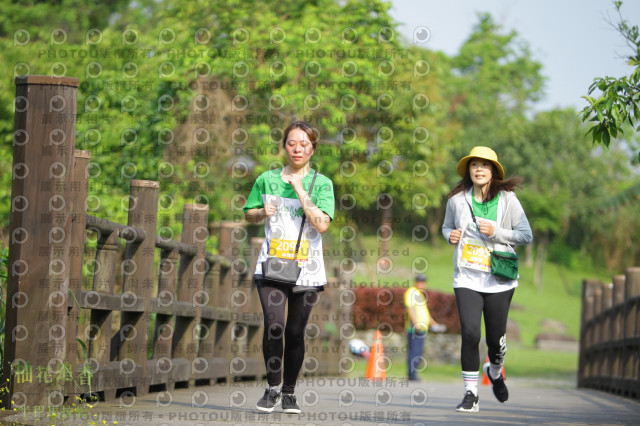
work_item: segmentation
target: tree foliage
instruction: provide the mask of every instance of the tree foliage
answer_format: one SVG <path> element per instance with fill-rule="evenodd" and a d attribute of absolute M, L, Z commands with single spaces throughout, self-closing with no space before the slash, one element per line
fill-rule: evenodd
<path fill-rule="evenodd" d="M 243 201 L 258 173 L 282 165 L 284 157 L 279 142 L 284 127 L 294 118 L 309 120 L 321 135 L 321 144 L 311 164 L 335 182 L 338 217 L 331 231 L 340 233 L 344 226 L 372 224 L 367 230 L 374 232 L 381 220 L 381 200 L 393 200 L 391 214 L 396 232 L 410 231 L 426 223 L 435 241 L 442 222 L 444 195 L 459 178 L 454 171 L 458 159 L 476 145 L 492 146 L 498 153 L 508 175 L 523 174 L 526 183 L 520 194 L 537 236 L 546 235 L 552 244 L 559 239 L 574 250 L 589 250 L 589 236 L 607 242 L 622 241 L 613 207 L 600 207 L 611 195 L 633 187 L 633 177 L 617 152 L 605 155 L 583 143 L 585 129 L 577 122 L 575 111 L 550 111 L 531 117 L 530 107 L 544 93 L 541 66 L 515 31 L 504 30 L 487 14 L 479 14 L 477 26 L 453 58 L 403 41 L 389 12 L 389 4 L 378 0 L 226 2 L 168 0 L 23 2 L 0 1 L 5 12 L 0 19 L 0 57 L 12 73 L 79 76 L 76 147 L 92 152 L 89 213 L 123 222 L 128 214 L 123 199 L 132 178 L 160 181 L 159 232 L 166 236 L 179 236 L 179 214 L 185 202 L 209 203 L 212 220 L 241 218 Z M 0 224 L 6 233 L 9 219 L 15 86 L 11 78 L 0 79 Z M 590 225 L 605 209 L 611 217 L 601 231 Z M 625 23 L 629 36 L 635 31 Z"/>
<path fill-rule="evenodd" d="M 629 76 L 617 78 L 607 76 L 596 78 L 589 88 L 587 96 L 582 96 L 590 103 L 582 111 L 582 120 L 593 123 L 588 130 L 594 143 L 601 143 L 608 148 L 611 141 L 623 133 L 625 123 L 631 126 L 632 131 L 640 129 L 640 127 L 634 127 L 639 124 L 640 116 L 640 32 L 637 25 L 631 25 L 622 15 L 621 9 L 623 1 L 614 1 L 619 20 L 616 24 L 612 24 L 622 36 L 631 50 L 630 54 L 627 58 L 627 64 L 633 68 Z M 591 95 L 597 90 L 601 94 L 596 97 Z M 637 159 L 640 161 L 640 151 Z"/>
<path fill-rule="evenodd" d="M 96 213 L 122 221 L 127 215 L 120 202 L 131 178 L 161 181 L 161 210 L 167 218 L 186 201 L 209 203 L 213 219 L 240 218 L 242 201 L 258 173 L 283 164 L 279 141 L 283 129 L 293 118 L 307 119 L 319 132 L 323 141 L 312 165 L 335 180 L 338 199 L 354 209 L 340 209 L 355 220 L 364 211 L 376 216 L 380 194 L 392 196 L 394 212 L 424 218 L 427 203 L 437 204 L 446 189 L 442 167 L 449 154 L 442 137 L 447 134 L 446 120 L 447 106 L 440 89 L 446 77 L 436 55 L 423 49 L 405 47 L 388 12 L 389 5 L 378 0 L 337 2 L 330 0 L 307 2 L 187 2 L 168 0 L 108 4 L 118 11 L 99 15 L 111 17 L 98 22 L 80 9 L 68 13 L 63 21 L 70 32 L 91 25 L 102 25 L 78 38 L 69 37 L 51 44 L 47 25 L 24 26 L 29 42 L 3 51 L 4 62 L 17 64 L 16 73 L 46 74 L 57 73 L 82 78 L 78 98 L 77 147 L 92 151 L 92 193 L 102 201 L 89 207 Z M 54 6 L 38 4 L 24 21 L 35 23 L 42 14 L 54 14 L 71 5 L 65 3 Z M 13 111 L 4 110 L 2 124 L 8 130 L 3 141 L 9 149 Z M 6 80 L 1 91 L 9 106 L 15 89 Z M 16 31 L 16 24 L 6 23 L 6 32 Z M 2 196 L 7 200 L 10 185 L 6 185 Z M 9 46 L 9 36 L 2 41 Z"/>
<path fill-rule="evenodd" d="M 452 66 L 455 77 L 454 110 L 455 118 L 463 124 L 463 153 L 474 145 L 495 146 L 497 134 L 507 136 L 515 120 L 520 120 L 529 106 L 541 97 L 544 81 L 540 72 L 543 65 L 533 58 L 526 42 L 521 39 L 515 31 L 505 33 L 489 14 L 480 14 L 478 23 L 469 38 L 462 46 L 459 53 L 452 60 Z"/>

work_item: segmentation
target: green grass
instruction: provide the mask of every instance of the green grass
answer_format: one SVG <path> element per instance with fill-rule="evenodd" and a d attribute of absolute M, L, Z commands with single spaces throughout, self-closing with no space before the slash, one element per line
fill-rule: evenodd
<path fill-rule="evenodd" d="M 423 371 L 419 372 L 419 377 L 424 380 L 439 382 L 447 382 L 459 380 L 461 376 L 459 365 L 445 364 L 431 364 Z M 386 373 L 386 378 L 393 378 L 402 379 L 407 377 L 407 365 L 405 360 L 394 360 Z M 367 360 L 363 359 L 358 359 L 355 363 L 354 370 L 347 375 L 350 377 L 356 378 L 365 377 Z"/>
<path fill-rule="evenodd" d="M 521 261 L 519 285 L 515 292 L 509 317 L 520 325 L 521 343 L 525 345 L 534 345 L 535 336 L 541 331 L 540 322 L 545 319 L 553 319 L 564 323 L 568 329 L 568 334 L 577 339 L 579 335 L 581 304 L 581 288 L 583 279 L 592 278 L 611 280 L 603 271 L 574 270 L 548 262 L 544 264 L 543 284 L 539 287 L 533 286 L 533 268 L 523 266 Z M 453 248 L 444 243 L 435 246 L 430 243 L 420 242 L 413 242 L 408 238 L 396 234 L 390 241 L 390 254 L 396 249 L 396 255 L 390 255 L 394 267 L 386 274 L 376 274 L 376 262 L 379 256 L 378 246 L 375 235 L 364 235 L 360 237 L 360 253 L 368 253 L 359 260 L 364 261 L 370 266 L 354 276 L 354 284 L 359 285 L 388 286 L 402 286 L 412 283 L 412 265 L 416 259 L 421 263 L 424 258 L 428 264 L 427 273 L 428 279 L 428 288 L 452 294 Z"/>
<path fill-rule="evenodd" d="M 505 372 L 507 376 L 549 379 L 557 379 L 574 380 L 578 365 L 578 354 L 567 352 L 543 351 L 530 347 L 512 344 L 509 348 L 505 363 Z"/>
<path fill-rule="evenodd" d="M 561 380 L 570 382 L 575 381 L 578 359 L 578 353 L 543 351 L 517 344 L 510 344 L 505 364 L 505 373 L 507 377 Z M 455 364 L 430 363 L 425 370 L 419 373 L 419 377 L 423 380 L 437 382 L 446 382 L 461 381 L 461 374 L 460 365 Z M 407 378 L 406 360 L 395 358 L 386 374 L 388 378 Z M 359 378 L 365 376 L 367 360 L 357 359 L 354 370 L 349 373 L 349 377 Z"/>
<path fill-rule="evenodd" d="M 578 339 L 580 325 L 582 280 L 594 278 L 609 282 L 611 278 L 605 272 L 582 268 L 577 270 L 547 262 L 544 266 L 543 284 L 538 287 L 533 285 L 533 269 L 525 266 L 521 261 L 519 285 L 515 292 L 509 316 L 520 328 L 520 342 L 509 340 L 509 351 L 506 362 L 506 373 L 518 377 L 533 377 L 570 379 L 576 372 L 578 355 L 574 353 L 540 351 L 535 348 L 535 336 L 542 331 L 541 321 L 551 319 L 565 323 L 568 334 Z M 380 255 L 375 235 L 361 235 L 357 251 L 362 255 L 358 261 L 367 263 L 368 267 L 360 270 L 354 277 L 354 285 L 391 286 L 404 286 L 411 283 L 413 278 L 412 265 L 415 260 L 421 258 L 427 261 L 428 288 L 452 294 L 453 248 L 444 242 L 436 245 L 426 242 L 415 242 L 396 233 L 389 242 L 390 252 L 393 268 L 386 274 L 376 273 L 376 262 Z M 423 379 L 445 380 L 449 377 L 460 378 L 459 366 L 441 365 L 430 365 L 422 375 Z M 393 377 L 406 377 L 406 365 L 401 361 L 392 365 L 387 375 Z M 363 377 L 366 365 L 364 361 L 359 361 L 353 375 Z"/>

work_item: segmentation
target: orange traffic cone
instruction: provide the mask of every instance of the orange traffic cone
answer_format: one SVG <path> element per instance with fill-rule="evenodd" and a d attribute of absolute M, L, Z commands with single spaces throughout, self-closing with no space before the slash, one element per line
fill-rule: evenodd
<path fill-rule="evenodd" d="M 382 380 L 386 379 L 385 363 L 384 358 L 384 351 L 381 332 L 379 330 L 374 333 L 374 342 L 371 348 L 371 352 L 366 369 L 365 378 L 373 380 Z"/>
<path fill-rule="evenodd" d="M 484 368 L 483 371 L 483 378 L 482 385 L 490 385 L 490 381 L 488 376 L 485 374 L 484 373 Z M 506 374 L 504 366 L 504 363 L 501 370 L 501 372 L 504 380 L 505 378 L 506 380 Z M 487 355 L 485 362 L 489 362 L 489 358 Z"/>

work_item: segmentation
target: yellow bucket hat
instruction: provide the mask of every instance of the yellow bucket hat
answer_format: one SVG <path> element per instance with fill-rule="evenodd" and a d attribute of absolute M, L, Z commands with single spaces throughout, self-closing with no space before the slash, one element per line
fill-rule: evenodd
<path fill-rule="evenodd" d="M 497 168 L 498 172 L 498 178 L 502 180 L 504 177 L 504 171 L 503 166 L 499 163 L 497 155 L 492 149 L 487 147 L 481 146 L 477 146 L 471 149 L 470 154 L 462 158 L 459 162 L 457 167 L 457 171 L 460 176 L 464 178 L 468 169 L 468 162 L 473 158 L 479 158 L 488 160 L 495 164 Z"/>

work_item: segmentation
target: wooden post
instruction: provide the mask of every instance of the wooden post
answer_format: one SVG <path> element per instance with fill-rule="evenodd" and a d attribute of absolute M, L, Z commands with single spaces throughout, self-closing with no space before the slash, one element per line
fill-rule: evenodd
<path fill-rule="evenodd" d="M 86 208 L 86 203 L 88 192 L 88 181 L 89 175 L 88 171 L 91 155 L 89 151 L 75 150 L 74 157 L 74 163 L 70 198 L 72 213 L 69 266 L 69 304 L 66 325 L 67 362 L 69 363 L 69 369 L 77 380 L 79 372 L 77 366 L 79 362 L 84 362 L 88 354 L 84 354 L 77 341 L 78 337 L 86 343 L 86 339 L 78 335 L 78 321 L 80 309 L 79 304 L 81 296 L 83 258 L 85 242 Z M 68 386 L 68 394 L 76 394 L 76 388 Z M 72 382 L 66 384 L 71 386 Z M 77 402 L 72 399 L 73 403 Z"/>
<path fill-rule="evenodd" d="M 601 331 L 601 342 L 607 344 L 607 349 L 601 351 L 600 355 L 601 359 L 600 368 L 601 376 L 605 377 L 608 384 L 606 385 L 610 387 L 611 367 L 613 363 L 614 353 L 611 343 L 613 342 L 613 330 L 612 325 L 613 311 L 611 310 L 613 303 L 613 284 L 610 283 L 603 286 L 601 313 L 603 315 L 600 321 Z"/>
<path fill-rule="evenodd" d="M 97 367 L 98 371 L 93 380 L 94 388 L 104 393 L 105 401 L 111 401 L 116 398 L 117 382 L 114 378 L 118 370 L 112 369 L 110 365 L 112 352 L 116 349 L 111 347 L 113 318 L 111 310 L 91 309 L 89 329 L 84 331 L 81 338 L 89 336 L 88 347 L 91 367 Z M 95 260 L 92 291 L 85 293 L 85 304 L 89 307 L 100 304 L 102 296 L 112 296 L 114 292 L 118 259 L 117 247 L 118 237 L 117 232 L 105 233 L 96 230 L 98 237 Z"/>
<path fill-rule="evenodd" d="M 640 301 L 638 297 L 640 294 L 640 268 L 635 267 L 626 269 L 625 299 L 624 320 L 625 325 L 624 330 L 624 338 L 626 342 L 636 341 L 640 335 Z M 623 365 L 623 377 L 624 387 L 623 392 L 627 397 L 634 393 L 636 398 L 640 398 L 640 359 L 637 346 L 628 343 L 624 346 Z"/>
<path fill-rule="evenodd" d="M 631 301 L 630 299 L 640 295 L 640 268 L 628 268 L 626 272 L 625 299 L 627 306 L 625 317 L 625 338 L 632 338 L 640 336 L 640 324 L 637 323 L 637 313 L 640 313 L 638 306 L 638 302 Z"/>
<path fill-rule="evenodd" d="M 379 242 L 380 253 L 382 254 L 377 261 L 377 267 L 384 271 L 390 269 L 390 258 L 385 253 L 389 253 L 389 241 L 392 237 L 392 209 L 393 199 L 389 194 L 385 193 L 378 195 L 377 208 L 382 210 L 382 216 L 381 225 L 378 229 L 377 239 Z"/>
<path fill-rule="evenodd" d="M 625 275 L 617 275 L 613 277 L 613 301 L 612 324 L 612 337 L 614 341 L 618 342 L 623 339 L 624 331 L 624 320 L 623 316 L 625 291 Z M 619 388 L 621 379 L 623 375 L 622 367 L 623 363 L 623 349 L 618 345 L 616 345 L 614 351 L 611 369 L 612 381 L 612 386 L 615 388 Z"/>
<path fill-rule="evenodd" d="M 333 363 L 333 373 L 337 374 L 341 371 L 339 366 L 343 356 L 346 356 L 349 351 L 349 344 L 347 340 L 342 338 L 339 331 L 340 331 L 345 323 L 353 323 L 352 305 L 349 301 L 344 299 L 344 295 L 348 295 L 353 287 L 353 274 L 345 272 L 342 268 L 335 268 L 335 274 L 338 278 L 339 282 L 335 297 L 336 302 L 335 303 L 338 318 L 335 325 L 339 335 L 336 338 L 336 343 L 340 348 L 339 355 L 335 358 L 339 361 Z"/>
<path fill-rule="evenodd" d="M 240 228 L 239 224 L 232 222 L 223 222 L 220 224 L 219 243 L 219 251 L 220 255 L 232 261 L 236 258 L 239 244 L 236 228 Z M 230 300 L 233 289 L 239 278 L 239 273 L 232 267 L 225 270 L 221 271 L 221 277 L 219 287 L 218 302 L 218 306 L 229 308 L 230 304 Z"/>
<path fill-rule="evenodd" d="M 623 320 L 622 315 L 625 293 L 625 275 L 617 275 L 613 277 L 613 306 L 617 307 L 615 315 L 613 322 L 613 336 L 614 340 L 620 340 L 623 336 Z"/>
<path fill-rule="evenodd" d="M 264 238 L 255 237 L 250 239 L 251 251 L 251 263 L 249 271 L 249 275 L 251 278 L 251 285 L 249 293 L 249 312 L 257 314 L 261 316 L 262 312 L 261 304 L 257 290 L 253 278 L 260 250 L 264 240 Z"/>
<path fill-rule="evenodd" d="M 593 339 L 593 327 L 590 323 L 589 327 L 587 325 L 594 315 L 593 307 L 594 295 L 597 288 L 602 285 L 600 281 L 594 280 L 584 280 L 582 288 L 582 305 L 580 337 L 579 367 L 578 370 L 578 387 L 583 387 L 588 385 L 588 380 L 592 374 L 591 369 L 592 359 L 586 355 L 587 350 L 594 344 Z"/>
<path fill-rule="evenodd" d="M 140 396 L 148 392 L 149 380 L 146 374 L 147 348 L 148 337 L 147 332 L 151 302 L 151 292 L 153 288 L 155 239 L 156 235 L 159 183 L 154 181 L 134 180 L 130 182 L 130 197 L 129 204 L 128 225 L 142 229 L 145 233 L 145 239 L 140 243 L 128 242 L 126 246 L 124 260 L 122 264 L 123 280 L 122 310 L 120 331 L 120 344 L 118 351 L 121 374 L 120 379 L 124 387 L 135 387 L 136 396 Z"/>
<path fill-rule="evenodd" d="M 177 248 L 170 250 L 162 250 L 159 268 L 159 278 L 157 302 L 159 307 L 165 307 L 172 306 L 176 300 L 175 300 L 178 271 L 178 258 L 179 256 Z M 174 315 L 164 314 L 157 313 L 156 318 L 154 337 L 154 347 L 153 358 L 156 363 L 160 360 L 171 359 L 174 333 Z M 174 389 L 175 384 L 173 380 L 165 380 L 166 385 L 165 390 L 170 391 Z"/>
<path fill-rule="evenodd" d="M 221 314 L 216 321 L 215 332 L 215 337 L 214 356 L 225 359 L 230 363 L 232 356 L 232 329 L 233 325 L 231 319 L 230 302 L 234 280 L 238 276 L 233 271 L 233 265 L 229 268 L 222 267 L 220 270 L 220 278 L 218 288 L 217 302 L 218 310 Z M 235 246 L 237 249 L 237 242 L 234 243 L 233 233 L 235 228 L 240 225 L 233 222 L 221 222 L 219 233 L 219 254 L 231 262 L 234 258 L 233 254 Z M 229 364 L 228 374 L 231 374 L 231 365 Z"/>
<path fill-rule="evenodd" d="M 264 371 L 264 364 L 262 352 L 263 322 L 263 318 L 261 306 L 256 286 L 254 280 L 254 273 L 257 263 L 262 243 L 265 238 L 258 238 L 254 237 L 249 239 L 249 260 L 248 269 L 242 281 L 242 285 L 234 291 L 232 298 L 233 305 L 240 307 L 241 313 L 239 316 L 243 333 L 242 339 L 236 339 L 236 343 L 245 347 L 239 348 L 234 355 L 240 356 L 246 359 L 246 376 L 260 377 Z"/>
<path fill-rule="evenodd" d="M 214 359 L 215 335 L 215 322 L 210 315 L 202 316 L 200 322 L 203 334 L 199 343 L 198 350 L 198 357 L 193 364 L 193 368 L 197 380 L 206 381 L 210 384 L 212 379 L 217 379 L 218 373 L 220 377 L 226 377 L 226 373 L 220 373 L 220 372 L 226 368 L 227 363 L 220 360 L 217 364 Z M 208 269 L 203 282 L 203 289 L 208 296 L 207 304 L 205 309 L 207 313 L 214 312 L 217 301 L 218 287 L 220 267 L 220 262 L 209 263 Z"/>
<path fill-rule="evenodd" d="M 601 312 L 603 312 L 609 309 L 613 306 L 613 285 L 614 284 L 610 283 L 603 286 Z"/>
<path fill-rule="evenodd" d="M 232 301 L 233 307 L 239 310 L 242 314 L 242 318 L 251 318 L 252 309 L 251 308 L 251 298 L 253 294 L 253 281 L 254 273 L 260 248 L 254 246 L 254 240 L 252 237 L 247 243 L 247 253 L 241 253 L 239 248 L 237 253 L 236 268 L 240 273 L 232 295 Z M 246 235 L 246 228 L 241 228 L 244 235 Z M 248 254 L 248 263 L 243 254 Z"/>
<path fill-rule="evenodd" d="M 71 243 L 71 204 L 68 196 L 72 173 L 75 138 L 76 99 L 79 80 L 75 78 L 31 75 L 15 77 L 16 93 L 13 145 L 14 153 L 13 165 L 8 270 L 4 377 L 8 378 L 12 375 L 10 363 L 16 363 L 19 371 L 9 382 L 9 392 L 16 408 L 37 405 L 60 406 L 63 402 L 62 381 L 55 380 L 55 376 L 62 374 L 66 357 L 66 322 L 70 265 L 69 254 Z M 11 408 L 10 398 L 3 397 L 4 408 Z"/>
<path fill-rule="evenodd" d="M 182 239 L 183 243 L 196 246 L 198 253 L 194 256 L 181 255 L 178 282 L 178 302 L 188 302 L 194 309 L 194 316 L 177 316 L 173 342 L 173 358 L 181 358 L 188 361 L 189 365 L 187 371 L 191 372 L 191 363 L 197 358 L 199 334 L 195 335 L 196 327 L 200 322 L 201 307 L 207 304 L 207 295 L 203 291 L 203 283 L 205 274 L 208 267 L 205 260 L 205 244 L 208 237 L 207 223 L 208 223 L 208 205 L 188 204 L 184 206 Z"/>

